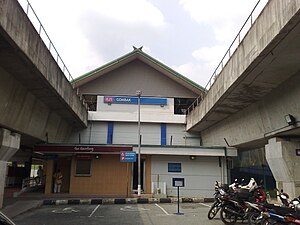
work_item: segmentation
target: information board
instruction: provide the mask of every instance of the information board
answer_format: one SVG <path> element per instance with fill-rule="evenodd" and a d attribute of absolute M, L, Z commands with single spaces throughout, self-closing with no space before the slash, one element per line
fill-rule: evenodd
<path fill-rule="evenodd" d="M 173 182 L 171 183 L 173 183 L 173 187 L 184 187 L 185 185 L 185 183 L 184 178 L 173 178 Z"/>
<path fill-rule="evenodd" d="M 136 162 L 136 152 L 132 151 L 121 151 L 120 154 L 120 162 Z"/>

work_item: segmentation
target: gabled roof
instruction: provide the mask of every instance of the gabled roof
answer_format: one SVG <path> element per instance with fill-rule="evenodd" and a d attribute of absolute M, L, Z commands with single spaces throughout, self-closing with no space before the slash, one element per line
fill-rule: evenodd
<path fill-rule="evenodd" d="M 141 50 L 143 48 L 135 48 L 135 46 L 133 51 L 117 59 L 106 64 L 87 73 L 73 80 L 72 84 L 73 83 L 75 87 L 79 87 L 106 74 L 132 61 L 138 59 L 146 64 L 162 73 L 183 86 L 200 95 L 202 93 L 206 91 L 203 87 L 182 75 L 169 67 L 150 56 Z"/>

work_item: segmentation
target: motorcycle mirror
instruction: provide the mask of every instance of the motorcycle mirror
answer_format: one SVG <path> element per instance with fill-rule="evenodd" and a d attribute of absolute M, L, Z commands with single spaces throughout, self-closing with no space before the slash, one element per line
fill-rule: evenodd
<path fill-rule="evenodd" d="M 300 202 L 297 200 L 293 200 L 292 203 L 294 205 L 298 205 Z"/>
<path fill-rule="evenodd" d="M 286 198 L 288 197 L 283 194 L 282 194 L 279 196 L 283 199 L 288 199 Z"/>

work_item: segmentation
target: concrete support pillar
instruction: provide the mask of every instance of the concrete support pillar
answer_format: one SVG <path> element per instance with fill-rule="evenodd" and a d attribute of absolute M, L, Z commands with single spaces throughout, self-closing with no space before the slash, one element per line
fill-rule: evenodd
<path fill-rule="evenodd" d="M 268 143 L 265 147 L 266 153 L 266 158 L 270 168 L 276 181 L 277 187 L 280 191 L 282 189 L 290 195 L 290 199 L 300 195 L 300 172 L 299 168 L 300 164 L 300 156 L 296 156 L 296 149 L 300 147 L 300 143 L 298 142 L 287 141 L 279 138 L 273 138 L 269 139 Z"/>
<path fill-rule="evenodd" d="M 46 169 L 45 173 L 46 177 L 45 186 L 45 194 L 51 194 L 52 192 L 52 184 L 54 168 L 54 160 L 48 160 L 46 165 Z"/>
<path fill-rule="evenodd" d="M 7 162 L 12 156 L 16 153 L 20 146 L 20 134 L 14 133 L 9 130 L 2 128 L 0 128 L 0 177 L 5 178 L 6 178 Z M 0 179 L 0 208 L 2 208 L 3 204 L 4 191 L 5 183 L 5 179 Z"/>
<path fill-rule="evenodd" d="M 1 179 L 0 182 L 0 208 L 2 208 L 3 204 L 4 195 L 5 181 L 7 179 Z M 7 166 L 7 162 L 5 161 L 0 160 L 0 176 L 1 178 L 5 178 L 6 176 Z"/>

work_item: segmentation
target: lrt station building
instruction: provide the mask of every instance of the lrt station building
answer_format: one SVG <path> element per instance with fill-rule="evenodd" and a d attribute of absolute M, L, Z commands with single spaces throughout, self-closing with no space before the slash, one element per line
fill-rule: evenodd
<path fill-rule="evenodd" d="M 206 91 L 200 86 L 143 52 L 141 48 L 134 48 L 133 51 L 76 79 L 74 83 L 88 107 L 88 127 L 83 130 L 74 130 L 70 138 L 63 143 L 49 143 L 35 146 L 35 152 L 43 154 L 46 159 L 45 166 L 46 179 L 45 193 L 51 193 L 53 188 L 53 173 L 58 169 L 62 170 L 63 176 L 62 192 L 73 194 L 108 196 L 132 196 L 137 193 L 138 179 L 138 168 L 140 168 L 140 183 L 143 194 L 155 194 L 163 196 L 176 196 L 177 190 L 172 184 L 173 178 L 184 178 L 185 185 L 181 190 L 181 195 L 185 197 L 211 197 L 213 193 L 213 186 L 215 181 L 227 182 L 230 178 L 228 171 L 231 157 L 237 156 L 236 149 L 222 146 L 202 146 L 200 134 L 186 131 L 186 110 L 200 94 Z M 138 159 L 140 155 L 140 167 L 138 167 Z"/>

